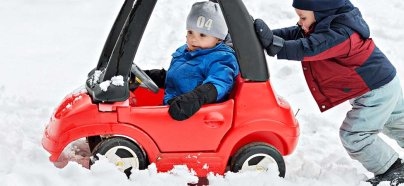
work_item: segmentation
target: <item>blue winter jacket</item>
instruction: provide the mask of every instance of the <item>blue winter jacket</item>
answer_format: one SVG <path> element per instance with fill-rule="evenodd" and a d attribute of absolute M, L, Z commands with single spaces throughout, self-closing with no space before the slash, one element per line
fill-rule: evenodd
<path fill-rule="evenodd" d="M 303 71 L 309 88 L 321 111 L 325 111 L 347 100 L 361 95 L 371 90 L 376 89 L 390 82 L 396 76 L 396 70 L 385 55 L 378 48 L 370 37 L 369 27 L 363 18 L 358 8 L 355 7 L 347 0 L 346 5 L 340 8 L 324 11 L 314 12 L 316 23 L 314 27 L 313 32 L 308 35 L 300 34 L 300 30 L 297 26 L 274 30 L 273 33 L 285 39 L 284 47 L 277 55 L 278 59 L 300 60 L 302 63 Z"/>
<path fill-rule="evenodd" d="M 194 51 L 187 51 L 187 45 L 184 45 L 177 49 L 172 55 L 172 60 L 166 76 L 165 85 L 164 105 L 171 99 L 175 97 L 191 91 L 199 85 L 209 83 L 213 84 L 217 90 L 218 95 L 217 98 L 217 102 L 223 101 L 227 98 L 233 87 L 235 79 L 239 72 L 238 64 L 233 50 L 222 42 L 210 49 L 198 49 Z"/>

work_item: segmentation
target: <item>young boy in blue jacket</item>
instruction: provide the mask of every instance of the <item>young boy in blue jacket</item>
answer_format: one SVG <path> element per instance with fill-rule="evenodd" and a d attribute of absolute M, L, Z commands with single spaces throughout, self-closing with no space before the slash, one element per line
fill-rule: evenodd
<path fill-rule="evenodd" d="M 238 64 L 233 50 L 223 42 L 228 32 L 226 24 L 219 5 L 210 1 L 194 3 L 187 18 L 186 27 L 187 31 L 186 40 L 186 44 L 178 48 L 172 55 L 172 60 L 168 71 L 155 69 L 145 71 L 159 87 L 165 87 L 164 104 L 169 106 L 169 113 L 173 119 L 180 120 L 184 120 L 190 117 L 194 114 L 205 104 L 224 101 L 227 98 L 231 91 L 236 78 L 239 72 Z"/>
<path fill-rule="evenodd" d="M 349 0 L 293 0 L 293 6 L 299 18 L 298 26 L 272 30 L 260 19 L 255 20 L 254 24 L 258 36 L 268 55 L 273 56 L 277 55 L 278 59 L 284 59 L 302 61 L 303 71 L 309 88 L 321 111 L 325 111 L 345 101 L 349 100 L 352 106 L 340 128 L 340 136 L 342 143 L 351 157 L 362 163 L 364 167 L 375 174 L 375 178 L 369 179 L 372 184 L 376 185 L 381 181 L 389 181 L 393 184 L 404 183 L 404 165 L 396 152 L 379 137 L 378 133 L 382 132 L 397 141 L 400 146 L 404 148 L 404 105 L 402 89 L 394 67 L 383 53 L 376 46 L 370 36 L 369 28 L 358 9 L 352 5 Z"/>

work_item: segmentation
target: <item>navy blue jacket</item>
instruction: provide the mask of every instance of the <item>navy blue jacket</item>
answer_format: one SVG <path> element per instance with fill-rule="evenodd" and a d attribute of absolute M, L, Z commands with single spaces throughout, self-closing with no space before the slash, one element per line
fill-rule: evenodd
<path fill-rule="evenodd" d="M 314 12 L 316 20 L 313 32 L 306 36 L 300 33 L 300 28 L 297 26 L 273 30 L 274 34 L 285 39 L 284 47 L 277 55 L 278 59 L 298 60 L 302 62 L 303 71 L 309 88 L 321 111 L 327 110 L 347 100 L 361 95 L 371 90 L 376 89 L 390 82 L 396 76 L 396 70 L 385 55 L 376 47 L 373 41 L 370 37 L 370 31 L 359 10 L 348 1 L 346 6 L 336 9 L 319 12 Z"/>
<path fill-rule="evenodd" d="M 172 54 L 172 60 L 166 76 L 165 85 L 164 105 L 172 98 L 191 91 L 198 86 L 202 84 L 210 83 L 214 85 L 218 93 L 217 100 L 219 102 L 227 98 L 231 91 L 236 78 L 239 72 L 238 64 L 233 50 L 222 42 L 214 47 L 209 49 L 198 49 L 194 51 L 187 51 L 187 45 L 184 45 L 177 49 L 175 53 Z"/>

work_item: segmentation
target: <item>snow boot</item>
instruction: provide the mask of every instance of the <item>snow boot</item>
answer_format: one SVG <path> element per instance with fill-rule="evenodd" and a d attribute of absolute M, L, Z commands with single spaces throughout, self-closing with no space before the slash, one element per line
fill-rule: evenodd
<path fill-rule="evenodd" d="M 402 163 L 400 157 L 385 173 L 378 175 L 375 176 L 375 177 L 368 180 L 366 181 L 372 184 L 373 186 L 377 186 L 380 182 L 387 181 L 391 182 L 390 183 L 390 186 L 397 186 L 402 183 L 404 183 L 404 163 Z"/>

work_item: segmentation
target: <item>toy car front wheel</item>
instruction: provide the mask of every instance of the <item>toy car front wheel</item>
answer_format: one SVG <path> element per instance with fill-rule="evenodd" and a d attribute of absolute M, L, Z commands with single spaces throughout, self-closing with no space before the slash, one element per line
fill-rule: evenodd
<path fill-rule="evenodd" d="M 113 137 L 104 140 L 94 149 L 93 154 L 95 160 L 98 160 L 97 154 L 104 155 L 109 161 L 117 166 L 119 170 L 125 173 L 129 177 L 132 170 L 140 169 L 141 170 L 147 168 L 147 160 L 146 156 L 140 148 L 130 140 L 120 137 Z"/>
<path fill-rule="evenodd" d="M 253 143 L 248 145 L 247 145 L 240 149 L 233 157 L 230 166 L 231 172 L 258 171 L 278 171 L 280 177 L 284 177 L 286 171 L 284 159 L 277 149 L 271 146 L 263 143 Z"/>

